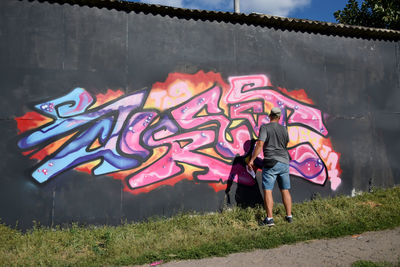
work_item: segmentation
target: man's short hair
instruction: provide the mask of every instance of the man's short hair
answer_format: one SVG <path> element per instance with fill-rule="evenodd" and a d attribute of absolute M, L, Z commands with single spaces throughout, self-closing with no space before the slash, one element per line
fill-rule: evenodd
<path fill-rule="evenodd" d="M 277 107 L 273 107 L 271 110 L 271 111 L 269 115 L 271 117 L 275 118 L 280 117 L 281 113 L 281 109 Z"/>

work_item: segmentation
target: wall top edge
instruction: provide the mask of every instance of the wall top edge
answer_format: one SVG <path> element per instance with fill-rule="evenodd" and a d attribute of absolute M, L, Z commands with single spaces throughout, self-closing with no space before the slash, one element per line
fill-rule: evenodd
<path fill-rule="evenodd" d="M 53 4 L 66 4 L 102 8 L 110 9 L 128 13 L 131 12 L 157 15 L 175 17 L 182 19 L 190 19 L 208 21 L 212 21 L 259 26 L 291 31 L 312 33 L 337 36 L 393 41 L 400 41 L 400 31 L 385 29 L 365 27 L 310 20 L 289 18 L 257 13 L 248 14 L 227 12 L 201 10 L 180 8 L 158 5 L 135 2 L 131 2 L 116 0 L 15 0 L 23 2 L 25 1 L 34 2 L 45 2 Z"/>

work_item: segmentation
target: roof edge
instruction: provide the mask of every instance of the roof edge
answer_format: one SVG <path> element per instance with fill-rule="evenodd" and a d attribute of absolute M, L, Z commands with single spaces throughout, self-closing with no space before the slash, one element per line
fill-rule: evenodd
<path fill-rule="evenodd" d="M 119 11 L 131 12 L 167 16 L 188 19 L 223 22 L 243 24 L 268 27 L 284 30 L 289 30 L 327 35 L 368 39 L 372 39 L 392 41 L 396 41 L 400 40 L 400 31 L 385 29 L 348 25 L 302 19 L 289 18 L 256 13 L 249 14 L 215 11 L 211 11 L 181 8 L 134 2 L 130 2 L 118 0 L 16 0 L 18 1 L 41 2 L 75 5 L 111 9 Z"/>

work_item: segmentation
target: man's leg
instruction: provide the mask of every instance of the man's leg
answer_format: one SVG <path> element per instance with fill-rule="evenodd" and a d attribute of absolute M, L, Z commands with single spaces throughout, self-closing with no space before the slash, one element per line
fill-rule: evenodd
<path fill-rule="evenodd" d="M 292 214 L 292 200 L 290 192 L 286 189 L 281 189 L 282 199 L 284 206 L 285 207 L 287 216 L 291 216 Z"/>
<path fill-rule="evenodd" d="M 281 173 L 279 174 L 278 181 L 279 186 L 282 196 L 282 200 L 285 207 L 287 216 L 291 216 L 292 214 L 292 199 L 289 190 L 291 188 L 290 183 L 289 165 L 288 164 L 278 163 L 281 165 L 279 165 Z"/>
<path fill-rule="evenodd" d="M 274 187 L 274 184 L 276 180 L 276 171 L 272 168 L 263 168 L 262 177 L 262 181 L 264 193 L 264 206 L 267 214 L 267 218 L 265 220 L 265 225 L 266 223 L 269 227 L 270 226 L 274 225 L 273 220 L 267 220 L 268 218 L 272 218 L 273 216 L 273 212 L 272 214 L 273 208 L 273 200 L 272 191 Z"/>
<path fill-rule="evenodd" d="M 273 217 L 273 212 L 272 214 L 273 208 L 273 201 L 272 190 L 264 190 L 264 204 L 268 219 Z"/>

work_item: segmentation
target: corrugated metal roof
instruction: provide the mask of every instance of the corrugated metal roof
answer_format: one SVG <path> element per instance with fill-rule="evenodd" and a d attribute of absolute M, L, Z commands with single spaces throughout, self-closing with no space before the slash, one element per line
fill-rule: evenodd
<path fill-rule="evenodd" d="M 165 6 L 115 0 L 17 0 L 20 1 L 33 1 L 53 3 L 85 6 L 112 9 L 120 11 L 150 14 L 168 16 L 188 19 L 192 19 L 212 21 L 221 21 L 231 23 L 235 23 L 270 27 L 285 30 L 289 30 L 330 35 L 352 37 L 368 39 L 389 40 L 396 41 L 400 40 L 400 31 L 391 30 L 348 25 L 309 20 L 288 18 L 255 13 L 249 14 L 225 12 L 210 11 L 179 8 Z"/>

